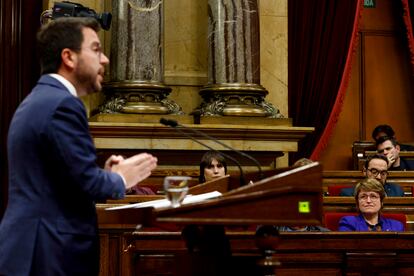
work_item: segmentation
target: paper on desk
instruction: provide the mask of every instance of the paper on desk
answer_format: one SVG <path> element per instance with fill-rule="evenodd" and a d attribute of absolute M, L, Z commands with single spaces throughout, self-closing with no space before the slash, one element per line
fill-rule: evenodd
<path fill-rule="evenodd" d="M 134 208 L 142 208 L 146 207 L 161 208 L 168 207 L 172 204 L 166 199 L 159 199 L 161 200 L 156 200 L 125 205 L 107 208 L 104 210 L 116 210 Z M 207 199 L 218 197 L 222 195 L 219 191 L 216 191 L 197 195 L 187 195 L 184 199 L 182 205 L 191 203 L 200 202 Z"/>

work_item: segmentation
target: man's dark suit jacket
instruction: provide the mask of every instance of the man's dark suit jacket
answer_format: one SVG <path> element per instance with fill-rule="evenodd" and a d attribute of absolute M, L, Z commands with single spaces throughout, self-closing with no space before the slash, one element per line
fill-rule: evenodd
<path fill-rule="evenodd" d="M 404 196 L 404 192 L 400 185 L 393 183 L 386 183 L 384 186 L 385 191 L 387 195 L 387 196 L 394 197 L 400 197 Z M 354 187 L 349 187 L 351 188 L 343 188 L 340 193 L 340 196 L 354 196 Z"/>
<path fill-rule="evenodd" d="M 409 171 L 414 170 L 414 160 L 410 159 L 406 159 L 402 157 L 400 157 L 400 166 L 396 167 L 390 167 L 389 170 L 392 171 Z"/>
<path fill-rule="evenodd" d="M 41 77 L 37 85 L 17 109 L 10 125 L 8 137 L 9 181 L 8 206 L 0 226 L 0 275 L 97 275 L 99 271 L 99 244 L 95 201 L 108 198 L 120 198 L 124 196 L 125 190 L 122 177 L 118 174 L 105 171 L 96 165 L 96 153 L 88 128 L 88 123 L 85 109 L 81 100 L 75 97 L 55 78 L 46 75 Z"/>

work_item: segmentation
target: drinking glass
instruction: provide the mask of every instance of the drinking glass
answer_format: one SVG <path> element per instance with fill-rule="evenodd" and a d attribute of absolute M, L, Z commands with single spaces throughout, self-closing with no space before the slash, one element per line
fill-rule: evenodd
<path fill-rule="evenodd" d="M 189 188 L 188 185 L 188 180 L 192 178 L 191 177 L 185 176 L 168 176 L 164 178 L 164 189 L 167 199 L 171 202 L 171 206 L 174 208 L 179 207 L 184 199 L 187 193 Z"/>

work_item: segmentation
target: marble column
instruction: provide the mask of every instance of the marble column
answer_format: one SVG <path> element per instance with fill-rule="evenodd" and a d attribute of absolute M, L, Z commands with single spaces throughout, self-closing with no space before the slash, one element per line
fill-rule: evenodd
<path fill-rule="evenodd" d="M 181 107 L 167 97 L 172 89 L 164 84 L 163 21 L 163 0 L 112 0 L 112 9 L 113 17 L 111 29 L 111 56 L 110 73 L 111 81 L 105 84 L 107 100 L 100 108 L 101 113 L 117 113 L 168 114 L 182 114 Z"/>
<path fill-rule="evenodd" d="M 204 101 L 197 111 L 203 116 L 246 116 L 279 118 L 284 116 L 271 104 L 264 100 L 268 92 L 260 83 L 260 46 L 258 5 L 256 0 L 208 0 L 209 31 L 208 36 L 209 49 L 208 72 L 208 84 L 199 91 Z"/>

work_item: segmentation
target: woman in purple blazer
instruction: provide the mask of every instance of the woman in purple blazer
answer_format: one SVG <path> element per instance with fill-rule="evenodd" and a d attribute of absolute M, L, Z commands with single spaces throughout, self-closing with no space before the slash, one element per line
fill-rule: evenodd
<path fill-rule="evenodd" d="M 355 199 L 357 208 L 360 214 L 357 216 L 348 216 L 342 217 L 339 223 L 338 231 L 404 231 L 404 227 L 401 222 L 393 219 L 385 218 L 381 216 L 380 212 L 383 206 L 383 199 L 385 198 L 386 194 L 382 184 L 375 179 L 367 179 L 357 184 L 355 188 Z"/>

